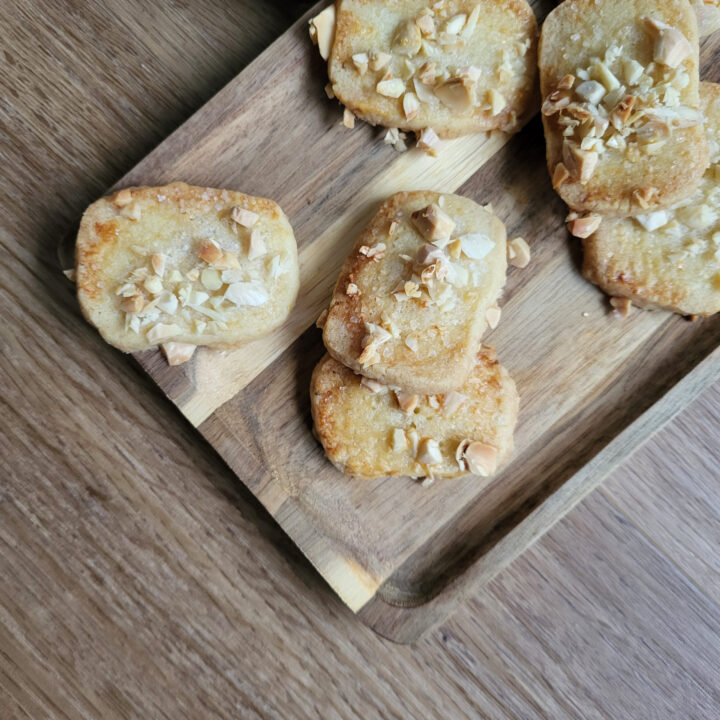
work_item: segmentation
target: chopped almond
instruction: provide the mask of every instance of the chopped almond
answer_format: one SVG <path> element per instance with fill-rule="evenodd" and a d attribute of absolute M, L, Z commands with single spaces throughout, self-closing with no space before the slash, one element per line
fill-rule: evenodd
<path fill-rule="evenodd" d="M 344 108 L 343 116 L 342 125 L 349 129 L 353 129 L 355 126 L 355 115 L 348 108 Z"/>
<path fill-rule="evenodd" d="M 413 213 L 412 218 L 413 223 L 423 237 L 431 242 L 444 239 L 449 239 L 455 227 L 455 223 L 437 204 L 432 204 L 424 208 Z"/>
<path fill-rule="evenodd" d="M 575 77 L 571 74 L 566 74 L 561 80 L 558 84 L 557 90 L 568 90 L 572 89 L 575 81 Z"/>
<path fill-rule="evenodd" d="M 501 310 L 498 306 L 494 306 L 487 309 L 486 314 L 486 319 L 490 328 L 494 329 L 498 326 L 501 316 Z"/>
<path fill-rule="evenodd" d="M 396 389 L 395 395 L 398 405 L 403 412 L 407 415 L 412 414 L 418 405 L 419 399 L 417 395 Z"/>
<path fill-rule="evenodd" d="M 508 259 L 511 265 L 520 268 L 524 268 L 529 264 L 531 257 L 530 247 L 526 241 L 521 237 L 517 237 L 508 242 L 508 250 L 513 252 L 511 256 L 509 251 L 508 254 Z"/>
<path fill-rule="evenodd" d="M 335 93 L 331 83 L 326 84 L 326 85 L 324 89 L 328 99 L 332 99 L 336 98 Z"/>
<path fill-rule="evenodd" d="M 436 155 L 437 149 L 440 143 L 440 140 L 436 132 L 431 128 L 426 128 L 421 131 L 417 141 L 417 147 L 431 155 Z"/>
<path fill-rule="evenodd" d="M 231 216 L 232 220 L 239 225 L 246 228 L 251 228 L 256 224 L 259 219 L 259 215 L 249 210 L 239 207 L 234 207 Z"/>
<path fill-rule="evenodd" d="M 398 53 L 403 55 L 412 56 L 417 55 L 422 46 L 422 36 L 420 28 L 414 19 L 409 19 L 399 25 L 393 40 L 393 49 Z"/>
<path fill-rule="evenodd" d="M 336 19 L 335 10 L 335 5 L 331 4 L 315 17 L 310 20 L 310 36 L 317 45 L 322 58 L 327 61 L 331 52 L 335 34 Z"/>
<path fill-rule="evenodd" d="M 588 215 L 576 218 L 572 220 L 568 223 L 568 231 L 574 236 L 583 239 L 587 238 L 597 231 L 602 221 L 602 216 L 595 214 L 588 214 Z"/>
<path fill-rule="evenodd" d="M 498 91 L 491 88 L 488 92 L 488 102 L 490 106 L 492 116 L 496 116 L 506 108 L 507 102 L 504 96 Z"/>
<path fill-rule="evenodd" d="M 498 455 L 497 448 L 491 445 L 480 442 L 472 442 L 464 448 L 463 458 L 470 473 L 486 477 L 492 474 L 497 469 Z"/>
<path fill-rule="evenodd" d="M 625 297 L 610 297 L 610 303 L 617 317 L 625 318 L 630 314 L 632 307 L 630 299 Z"/>
<path fill-rule="evenodd" d="M 223 252 L 213 241 L 210 240 L 203 242 L 199 254 L 199 258 L 210 264 L 213 264 L 221 259 L 223 255 Z"/>
<path fill-rule="evenodd" d="M 440 86 L 435 89 L 435 94 L 443 104 L 455 111 L 462 112 L 472 107 L 471 84 L 464 78 L 451 78 Z"/>
<path fill-rule="evenodd" d="M 189 343 L 170 342 L 161 344 L 161 349 L 165 356 L 169 365 L 174 366 L 180 365 L 186 363 L 192 358 L 197 346 Z"/>
<path fill-rule="evenodd" d="M 435 62 L 428 61 L 421 66 L 417 73 L 417 77 L 420 82 L 426 85 L 434 85 L 437 74 L 437 67 Z"/>
<path fill-rule="evenodd" d="M 388 65 L 392 58 L 392 56 L 387 53 L 379 51 L 371 54 L 370 56 L 369 65 L 371 71 L 377 72 L 383 69 Z"/>
<path fill-rule="evenodd" d="M 72 268 L 71 269 L 63 270 L 63 273 L 67 279 L 71 282 L 76 282 L 76 270 Z"/>
<path fill-rule="evenodd" d="M 162 340 L 170 338 L 176 335 L 182 334 L 182 328 L 175 324 L 168 324 L 158 323 L 151 328 L 147 333 L 147 338 L 150 343 L 158 343 Z"/>
<path fill-rule="evenodd" d="M 435 23 L 434 18 L 428 14 L 424 14 L 419 17 L 415 21 L 421 33 L 425 36 L 431 36 L 435 34 Z"/>
<path fill-rule="evenodd" d="M 458 411 L 467 399 L 467 396 L 456 391 L 451 391 L 444 395 L 442 401 L 443 410 L 446 415 L 451 415 Z"/>
<path fill-rule="evenodd" d="M 382 80 L 377 84 L 376 89 L 379 94 L 389 98 L 398 98 L 405 92 L 406 88 L 405 82 L 400 78 L 390 78 Z"/>
<path fill-rule="evenodd" d="M 432 244 L 425 244 L 420 247 L 416 256 L 416 264 L 422 267 L 427 267 L 443 261 L 445 256 L 442 249 Z"/>
<path fill-rule="evenodd" d="M 267 250 L 264 239 L 264 234 L 257 228 L 251 231 L 248 253 L 248 259 L 251 260 L 264 256 L 267 252 Z M 225 259 L 228 258 L 229 253 L 224 253 Z"/>
<path fill-rule="evenodd" d="M 610 118 L 614 126 L 619 129 L 623 127 L 628 121 L 632 113 L 634 107 L 637 101 L 637 97 L 632 95 L 628 95 L 618 104 L 611 114 Z"/>
<path fill-rule="evenodd" d="M 412 92 L 406 92 L 403 97 L 403 109 L 406 119 L 411 120 L 415 118 L 418 114 L 420 109 L 420 104 L 416 94 Z"/>
<path fill-rule="evenodd" d="M 158 276 L 163 277 L 165 272 L 166 263 L 166 259 L 164 255 L 160 253 L 154 253 L 151 258 L 151 265 L 154 271 Z"/>
<path fill-rule="evenodd" d="M 583 150 L 566 140 L 563 145 L 563 161 L 566 167 L 573 177 L 577 178 L 581 184 L 586 184 L 592 176 L 599 161 L 599 154 L 595 151 Z"/>
<path fill-rule="evenodd" d="M 346 288 L 346 295 L 351 296 L 358 295 L 359 293 L 359 289 L 356 283 L 348 283 L 347 287 Z"/>
<path fill-rule="evenodd" d="M 386 391 L 389 388 L 381 383 L 373 379 L 369 378 L 363 376 L 361 380 L 361 385 L 369 390 L 375 394 Z"/>
<path fill-rule="evenodd" d="M 556 189 L 565 182 L 571 177 L 570 173 L 564 163 L 560 162 L 555 167 L 552 180 L 553 188 Z"/>
<path fill-rule="evenodd" d="M 554 115 L 570 105 L 571 97 L 567 91 L 558 91 L 556 90 L 546 98 L 542 105 L 541 111 L 543 115 L 548 116 Z"/>
<path fill-rule="evenodd" d="M 438 464 L 442 462 L 442 455 L 437 441 L 431 438 L 422 438 L 419 443 L 416 458 L 419 463 L 429 465 L 434 464 Z"/>
<path fill-rule="evenodd" d="M 646 24 L 655 34 L 654 54 L 653 58 L 655 62 L 673 68 L 677 68 L 688 57 L 692 54 L 692 46 L 684 34 L 677 29 L 647 16 L 644 20 Z"/>
<path fill-rule="evenodd" d="M 451 258 L 456 259 L 460 258 L 461 253 L 462 249 L 462 241 L 458 238 L 453 241 L 447 246 L 447 250 Z"/>
<path fill-rule="evenodd" d="M 126 298 L 120 303 L 120 309 L 124 312 L 133 314 L 141 311 L 145 304 L 145 300 L 143 296 L 138 294 L 134 296 Z"/>
<path fill-rule="evenodd" d="M 363 76 L 367 71 L 369 64 L 369 57 L 367 53 L 359 53 L 352 56 L 352 60 L 360 75 Z"/>
<path fill-rule="evenodd" d="M 131 189 L 126 188 L 117 192 L 114 196 L 112 200 L 113 204 L 118 208 L 122 208 L 130 204 L 133 198 Z"/>

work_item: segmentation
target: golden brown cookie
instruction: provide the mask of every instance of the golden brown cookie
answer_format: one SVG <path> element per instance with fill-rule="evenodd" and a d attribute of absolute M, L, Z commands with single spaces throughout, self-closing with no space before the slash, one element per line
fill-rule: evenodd
<path fill-rule="evenodd" d="M 354 371 L 387 384 L 422 393 L 445 392 L 462 385 L 471 371 L 486 323 L 486 314 L 495 304 L 505 281 L 507 263 L 505 226 L 497 217 L 471 200 L 459 196 L 423 191 L 396 194 L 386 201 L 361 236 L 344 264 L 333 294 L 324 328 L 324 342 L 331 355 Z"/>
<path fill-rule="evenodd" d="M 627 216 L 665 207 L 691 195 L 707 166 L 708 156 L 699 105 L 699 49 L 696 18 L 688 0 L 567 0 L 550 13 L 543 26 L 540 43 L 539 60 L 548 167 L 558 194 L 575 210 L 613 216 Z"/>
<path fill-rule="evenodd" d="M 295 301 L 299 285 L 297 247 L 289 220 L 275 202 L 235 192 L 175 183 L 162 187 L 127 188 L 91 204 L 82 218 L 76 245 L 76 279 L 79 302 L 86 319 L 98 328 L 105 341 L 126 352 L 144 350 L 167 342 L 228 348 L 268 333 L 284 321 Z M 181 355 L 173 347 L 173 360 Z"/>
<path fill-rule="evenodd" d="M 353 476 L 367 478 L 398 476 L 451 478 L 469 474 L 492 476 L 511 453 L 519 403 L 515 385 L 505 369 L 498 364 L 491 351 L 483 350 L 477 357 L 471 376 L 459 390 L 443 395 L 421 396 L 395 391 L 359 376 L 326 354 L 314 371 L 311 383 L 311 405 L 315 431 L 328 457 L 341 471 Z"/>
<path fill-rule="evenodd" d="M 604 220 L 594 235 L 584 241 L 585 254 L 583 272 L 586 277 L 612 296 L 628 298 L 637 306 L 661 308 L 688 315 L 709 315 L 720 311 L 720 84 L 702 83 L 700 92 L 712 162 L 693 195 L 673 208 L 634 218 Z"/>

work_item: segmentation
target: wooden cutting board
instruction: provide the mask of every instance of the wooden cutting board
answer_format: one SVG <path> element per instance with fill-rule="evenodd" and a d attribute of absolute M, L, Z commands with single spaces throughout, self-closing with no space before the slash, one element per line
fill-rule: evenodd
<path fill-rule="evenodd" d="M 307 18 L 327 3 L 320 3 L 115 186 L 164 184 L 174 179 L 274 198 L 288 214 L 299 243 L 302 288 L 296 306 L 284 327 L 267 337 L 227 354 L 199 349 L 190 365 L 170 368 L 158 352 L 138 353 L 137 360 L 191 423 L 205 436 L 354 612 L 378 632 L 398 642 L 411 642 L 450 613 L 456 604 L 522 552 L 598 484 L 609 471 L 720 374 L 720 316 L 694 323 L 664 312 L 635 312 L 623 322 L 612 317 L 605 297 L 579 275 L 580 247 L 564 230 L 565 207 L 552 190 L 544 163 L 544 144 L 539 117 L 512 139 L 495 132 L 446 142 L 437 160 L 414 150 L 401 154 L 381 142 L 383 131 L 361 124 L 352 131 L 341 126 L 341 107 L 325 96 L 326 68 L 307 36 Z M 340 475 L 326 460 L 312 435 L 308 391 L 310 375 L 324 348 L 313 322 L 327 304 L 341 264 L 357 236 L 385 198 L 395 191 L 417 189 L 455 192 L 492 205 L 512 236 L 521 235 L 532 245 L 532 262 L 525 270 L 511 268 L 504 296 L 502 324 L 485 338 L 516 380 L 522 401 L 513 460 L 496 478 L 438 481 L 428 488 L 406 478 L 359 482 Z M 703 79 L 720 81 L 720 36 L 719 32 L 703 44 Z M 535 0 L 534 8 L 540 19 L 556 4 L 550 0 Z"/>

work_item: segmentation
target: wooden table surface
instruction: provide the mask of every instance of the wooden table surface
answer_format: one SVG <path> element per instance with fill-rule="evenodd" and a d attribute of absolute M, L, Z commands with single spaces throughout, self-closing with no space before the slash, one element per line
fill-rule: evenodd
<path fill-rule="evenodd" d="M 526 554 L 415 647 L 396 646 L 374 635 L 350 614 L 212 450 L 132 362 L 102 342 L 80 317 L 70 286 L 59 275 L 54 249 L 84 208 L 242 68 L 310 4 L 281 0 L 66 1 L 19 0 L 4 4 L 0 19 L 0 245 L 3 255 L 0 297 L 0 718 L 495 718 L 718 719 L 720 701 L 720 383 L 709 390 Z"/>

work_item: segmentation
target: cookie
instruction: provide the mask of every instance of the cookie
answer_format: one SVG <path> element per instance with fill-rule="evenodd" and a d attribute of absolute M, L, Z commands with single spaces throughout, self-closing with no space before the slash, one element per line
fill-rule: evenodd
<path fill-rule="evenodd" d="M 693 0 L 693 5 L 697 14 L 699 33 L 700 37 L 704 37 L 713 33 L 720 29 L 720 0 Z"/>
<path fill-rule="evenodd" d="M 583 275 L 610 295 L 629 299 L 639 307 L 660 308 L 687 315 L 709 315 L 720 311 L 720 85 L 702 82 L 700 92 L 711 154 L 711 164 L 693 195 L 673 208 L 633 218 L 604 220 L 594 235 L 584 241 Z"/>
<path fill-rule="evenodd" d="M 145 350 L 164 343 L 229 348 L 264 335 L 283 323 L 293 306 L 299 286 L 297 247 L 292 229 L 282 210 L 272 201 L 235 192 L 174 183 L 168 186 L 127 188 L 91 204 L 82 217 L 76 245 L 76 277 L 78 297 L 84 316 L 96 327 L 107 342 L 125 352 Z M 176 346 L 171 345 L 173 359 L 181 357 Z"/>
<path fill-rule="evenodd" d="M 666 207 L 689 196 L 697 186 L 709 161 L 699 104 L 699 49 L 696 18 L 688 0 L 567 0 L 550 13 L 542 28 L 539 53 L 542 111 L 547 147 L 547 163 L 556 190 L 572 209 L 610 216 L 628 216 Z"/>
<path fill-rule="evenodd" d="M 311 379 L 311 406 L 315 433 L 331 462 L 344 473 L 363 478 L 399 476 L 450 478 L 471 474 L 487 477 L 493 475 L 511 453 L 519 403 L 515 385 L 505 369 L 498 364 L 492 352 L 484 349 L 478 355 L 470 377 L 460 389 L 443 395 L 421 396 L 393 390 L 363 378 L 327 355 L 318 364 Z"/>
<path fill-rule="evenodd" d="M 537 45 L 537 21 L 526 0 L 444 0 L 440 2 L 405 0 L 389 3 L 382 0 L 338 0 L 334 38 L 329 59 L 329 76 L 335 96 L 355 115 L 372 124 L 418 132 L 430 128 L 442 138 L 497 129 L 514 132 L 533 105 L 536 71 Z"/>
<path fill-rule="evenodd" d="M 495 304 L 505 281 L 507 264 L 505 227 L 497 217 L 471 200 L 458 196 L 422 191 L 396 194 L 386 201 L 361 236 L 345 262 L 333 294 L 324 327 L 323 341 L 333 357 L 356 372 L 386 384 L 421 393 L 447 392 L 463 384 L 471 371 L 487 320 L 486 315 Z"/>

